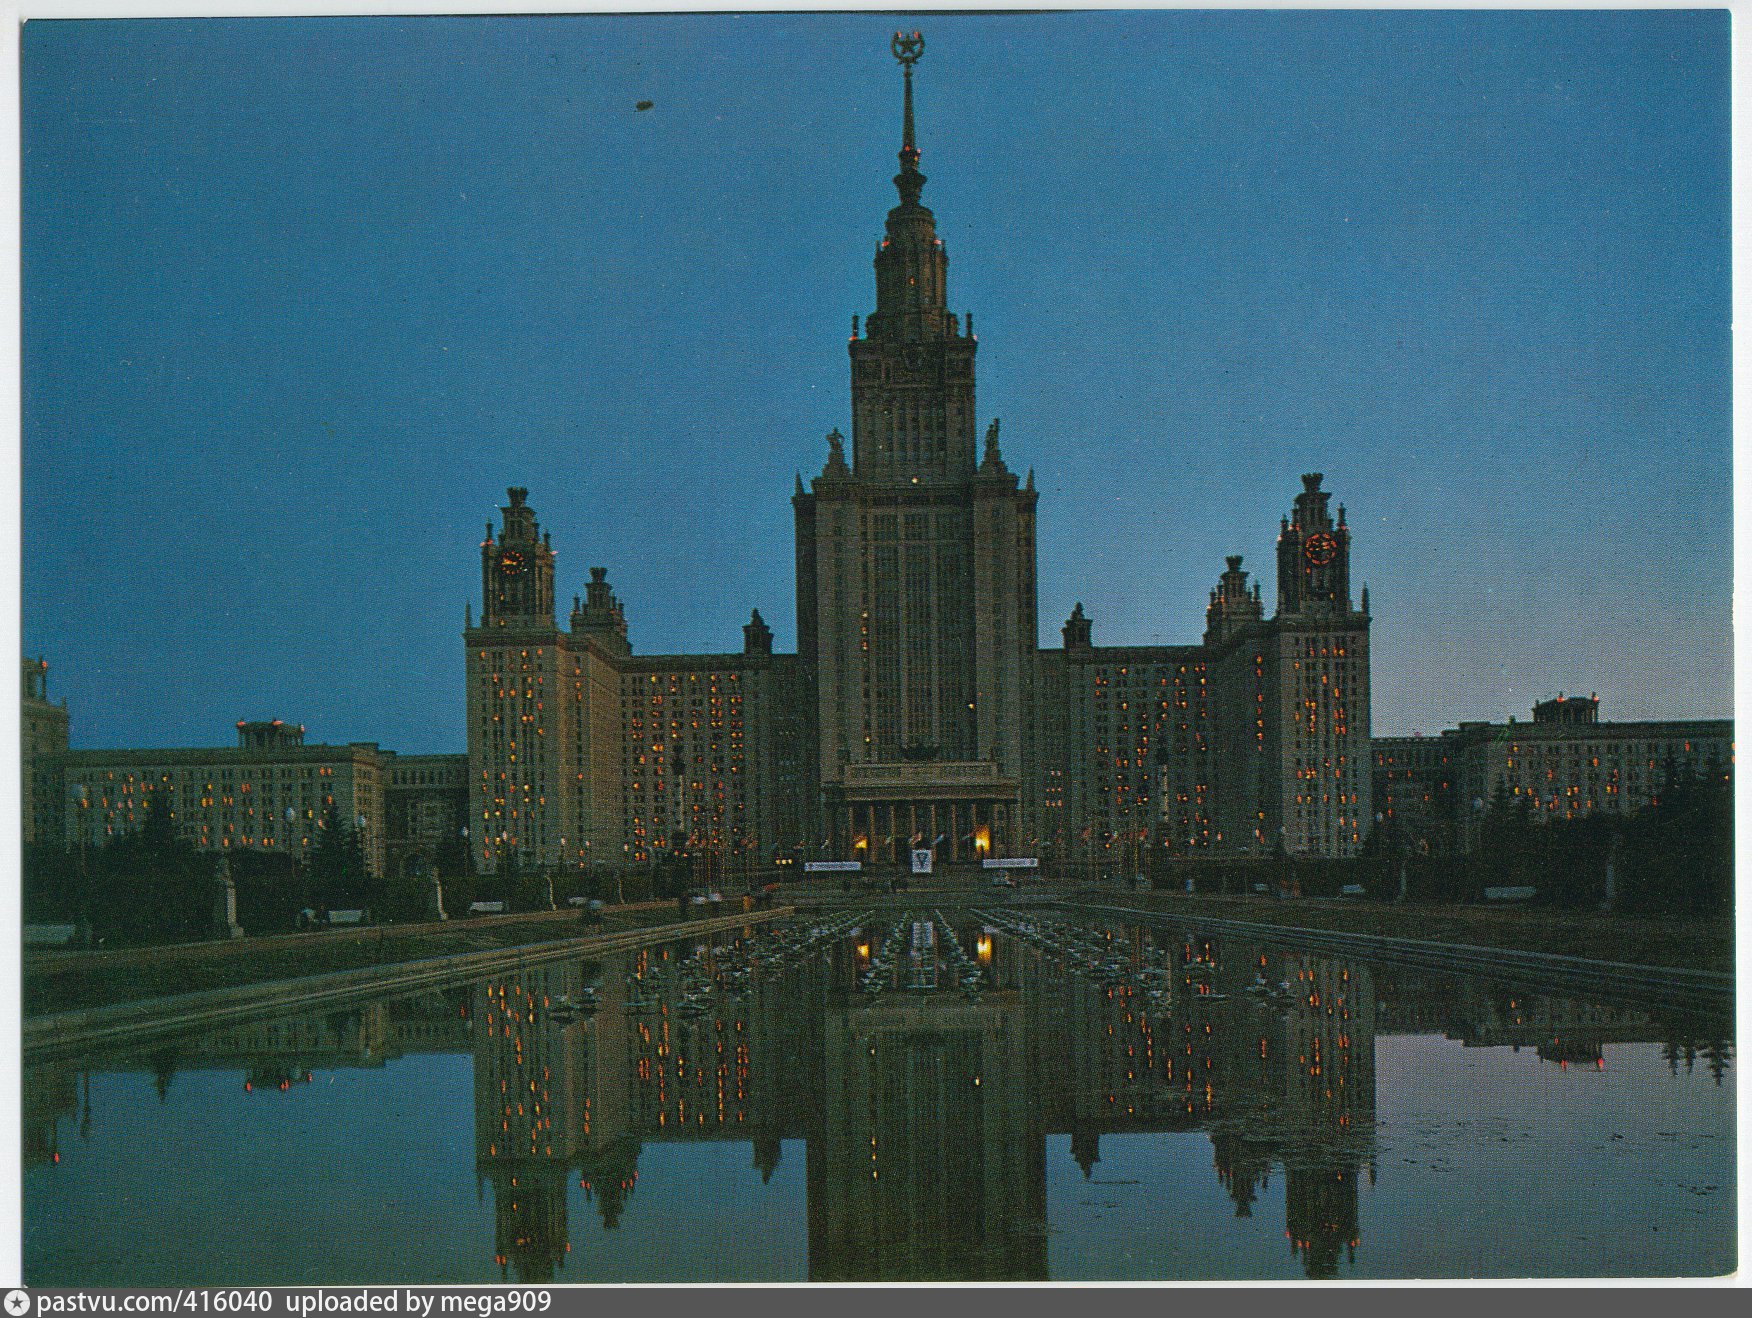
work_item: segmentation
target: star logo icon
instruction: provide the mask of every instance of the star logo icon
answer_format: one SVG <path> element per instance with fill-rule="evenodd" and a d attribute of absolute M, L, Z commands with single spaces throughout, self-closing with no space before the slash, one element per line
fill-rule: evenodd
<path fill-rule="evenodd" d="M 21 1289 L 14 1289 L 5 1296 L 4 1306 L 7 1314 L 14 1318 L 20 1318 L 30 1309 L 30 1302 L 25 1291 Z"/>

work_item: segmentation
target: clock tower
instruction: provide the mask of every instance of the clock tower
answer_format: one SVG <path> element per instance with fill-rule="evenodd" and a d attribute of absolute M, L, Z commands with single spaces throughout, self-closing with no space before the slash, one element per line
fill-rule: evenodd
<path fill-rule="evenodd" d="M 1367 608 L 1353 609 L 1350 593 L 1350 534 L 1341 504 L 1334 520 L 1320 473 L 1306 474 L 1289 516 L 1281 520 L 1278 547 L 1278 609 L 1261 668 L 1273 709 L 1263 738 L 1269 769 L 1263 814 L 1265 839 L 1291 855 L 1353 856 L 1360 849 L 1372 821 L 1371 798 L 1369 620 Z"/>
<path fill-rule="evenodd" d="M 497 542 L 490 522 L 481 546 L 483 585 L 483 627 L 537 626 L 551 628 L 554 617 L 554 558 L 547 534 L 541 533 L 533 510 L 527 504 L 527 488 L 515 487 L 507 491 L 509 504 L 501 508 L 502 528 Z"/>
<path fill-rule="evenodd" d="M 1323 474 L 1312 473 L 1302 476 L 1304 491 L 1296 497 L 1291 515 L 1282 520 L 1278 545 L 1279 614 L 1314 613 L 1348 614 L 1350 608 L 1349 579 L 1350 533 L 1345 521 L 1343 505 L 1339 506 L 1336 523 L 1327 508 L 1331 493 L 1321 489 Z"/>
<path fill-rule="evenodd" d="M 527 501 L 527 489 L 510 488 L 497 537 L 490 522 L 481 545 L 482 609 L 478 627 L 471 616 L 465 621 L 470 773 L 468 843 L 476 872 L 487 873 L 552 866 L 568 854 L 568 839 L 578 837 L 575 800 L 577 738 L 571 736 L 571 663 L 554 615 L 554 554 Z"/>

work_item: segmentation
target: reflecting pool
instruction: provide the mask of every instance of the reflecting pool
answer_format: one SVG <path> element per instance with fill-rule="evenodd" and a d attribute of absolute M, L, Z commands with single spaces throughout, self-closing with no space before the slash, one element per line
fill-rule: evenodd
<path fill-rule="evenodd" d="M 275 1018 L 181 1039 L 140 1056 L 83 1058 L 26 1067 L 23 1247 L 29 1285 L 1226 1278 L 1719 1274 L 1735 1268 L 1734 1076 L 1728 1028 L 1619 1003 L 1578 1001 L 1282 947 L 1033 912 L 922 909 L 843 915 L 591 960 L 556 960 L 514 974 L 334 1012 Z"/>

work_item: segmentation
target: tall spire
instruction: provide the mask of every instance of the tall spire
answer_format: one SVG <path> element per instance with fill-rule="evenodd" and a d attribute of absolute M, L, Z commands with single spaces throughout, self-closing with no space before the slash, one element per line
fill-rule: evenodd
<path fill-rule="evenodd" d="M 918 30 L 911 33 L 895 32 L 891 42 L 891 51 L 904 70 L 903 144 L 899 153 L 900 173 L 893 179 L 905 207 L 917 206 L 922 188 L 927 180 L 917 168 L 920 155 L 915 142 L 912 77 L 913 65 L 923 56 L 924 40 Z"/>
<path fill-rule="evenodd" d="M 893 179 L 901 197 L 887 212 L 884 232 L 874 256 L 876 305 L 848 343 L 853 369 L 849 475 L 916 482 L 965 478 L 973 473 L 978 458 L 974 400 L 973 340 L 959 331 L 958 318 L 946 309 L 947 254 L 930 209 L 918 202 L 922 187 L 912 95 L 913 66 L 923 54 L 924 38 L 917 32 L 895 32 L 889 50 L 903 69 L 904 105 L 900 173 Z"/>
<path fill-rule="evenodd" d="M 877 309 L 864 322 L 868 338 L 902 338 L 913 341 L 956 336 L 952 317 L 947 316 L 945 294 L 946 253 L 935 232 L 934 215 L 918 201 L 926 178 L 918 169 L 920 154 L 916 144 L 912 96 L 913 66 L 922 56 L 925 41 L 919 33 L 895 32 L 891 41 L 891 52 L 904 70 L 903 144 L 899 154 L 900 172 L 892 179 L 900 194 L 899 203 L 888 211 L 884 236 L 876 253 Z"/>

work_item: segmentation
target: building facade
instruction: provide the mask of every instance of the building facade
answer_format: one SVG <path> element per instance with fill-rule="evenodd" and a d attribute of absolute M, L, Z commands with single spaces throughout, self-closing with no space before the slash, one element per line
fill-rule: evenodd
<path fill-rule="evenodd" d="M 556 625 L 554 555 L 519 487 L 482 540 L 482 618 L 468 621 L 469 822 L 473 863 L 483 870 L 638 863 L 677 845 L 763 865 L 789 856 L 904 866 L 922 849 L 940 866 L 1022 854 L 1067 866 L 1143 871 L 1158 858 L 1198 853 L 1350 855 L 1362 844 L 1370 814 L 1368 611 L 1351 603 L 1349 527 L 1313 474 L 1279 529 L 1277 607 L 1271 618 L 1234 557 L 1212 598 L 1202 645 L 1097 647 L 1080 604 L 1064 626 L 1062 648 L 1040 648 L 1037 615 L 1035 482 L 1007 466 L 995 418 L 980 436 L 971 317 L 949 310 L 946 249 L 922 195 L 911 86 L 919 45 L 896 39 L 905 77 L 897 194 L 874 255 L 875 307 L 849 337 L 851 442 L 835 429 L 818 476 L 794 483 L 797 653 L 780 655 L 756 612 L 740 654 L 637 656 L 604 570 L 596 567 L 566 629 Z"/>
<path fill-rule="evenodd" d="M 534 869 L 587 872 L 652 861 L 669 849 L 705 850 L 752 870 L 758 849 L 807 836 L 798 811 L 806 798 L 801 736 L 808 725 L 797 657 L 773 654 L 772 634 L 756 611 L 745 628 L 742 652 L 711 655 L 634 656 L 624 609 L 600 568 L 595 568 L 564 629 L 555 623 L 553 553 L 522 488 L 512 488 L 497 533 L 490 523 L 482 543 L 483 607 L 478 626 L 467 619 L 468 832 L 472 864 L 479 873 Z"/>
<path fill-rule="evenodd" d="M 925 181 L 914 136 L 911 54 L 898 48 L 906 70 L 898 197 L 875 253 L 876 308 L 850 338 L 852 447 L 849 465 L 836 430 L 821 475 L 795 493 L 798 655 L 814 686 L 816 767 L 830 846 L 893 863 L 914 847 L 935 845 L 951 860 L 1011 847 L 1026 828 L 1020 795 L 1031 761 L 1029 715 L 1035 693 L 1035 489 L 1006 468 L 994 419 L 978 453 L 975 378 L 976 340 L 968 323 L 947 308 L 947 251 L 920 196 Z"/>
<path fill-rule="evenodd" d="M 306 745 L 303 727 L 276 721 L 238 723 L 235 748 L 72 750 L 59 758 L 58 774 L 65 796 L 65 840 L 69 849 L 100 848 L 112 838 L 141 829 L 155 797 L 162 793 L 178 835 L 203 851 L 220 853 L 249 850 L 304 857 L 316 846 L 329 818 L 357 829 L 370 873 L 382 875 L 386 856 L 383 808 L 385 783 L 395 757 L 372 744 Z"/>
<path fill-rule="evenodd" d="M 1468 722 L 1432 738 L 1379 738 L 1373 744 L 1373 772 L 1380 824 L 1390 836 L 1421 850 L 1469 849 L 1477 843 L 1488 811 L 1504 806 L 1524 810 L 1535 823 L 1630 814 L 1658 803 L 1662 792 L 1675 781 L 1726 777 L 1733 769 L 1733 723 L 1729 720 L 1600 722 L 1598 699 L 1560 696 L 1534 705 L 1531 721 Z"/>
<path fill-rule="evenodd" d="M 47 662 L 40 658 L 22 660 L 21 751 L 21 823 L 23 840 L 26 846 L 60 839 L 62 828 L 62 795 L 58 774 L 59 757 L 66 752 L 69 742 L 69 717 L 65 702 L 53 705 L 47 696 Z"/>
<path fill-rule="evenodd" d="M 370 873 L 410 876 L 457 873 L 467 865 L 468 759 L 466 755 L 399 755 L 367 741 L 330 746 L 304 743 L 305 728 L 279 720 L 236 723 L 237 745 L 226 747 L 67 750 L 65 707 L 49 707 L 60 716 L 58 730 L 39 734 L 35 756 L 26 733 L 26 777 L 34 780 L 39 837 L 71 850 L 94 849 L 142 827 L 155 795 L 163 792 L 174 830 L 185 841 L 207 852 L 253 851 L 301 857 L 317 846 L 328 817 L 357 831 Z M 26 661 L 28 704 L 29 674 L 41 661 Z"/>
<path fill-rule="evenodd" d="M 386 873 L 411 877 L 456 873 L 467 869 L 468 763 L 466 754 L 406 755 L 380 751 L 384 864 Z"/>

